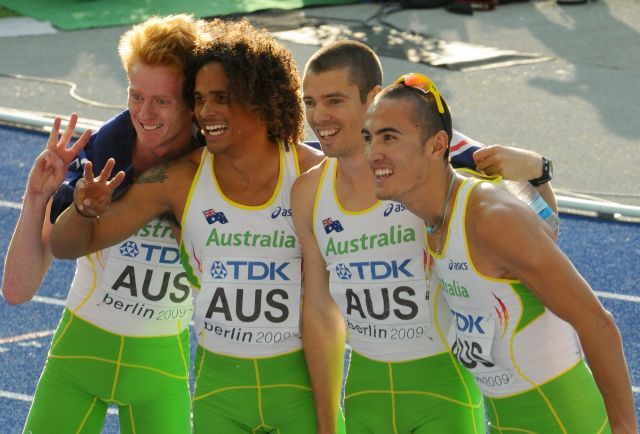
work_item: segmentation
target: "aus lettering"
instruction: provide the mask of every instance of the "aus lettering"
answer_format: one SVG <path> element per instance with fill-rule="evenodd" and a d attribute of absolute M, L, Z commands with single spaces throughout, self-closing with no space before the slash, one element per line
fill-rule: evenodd
<path fill-rule="evenodd" d="M 346 311 L 347 315 L 352 315 L 359 314 L 362 319 L 371 318 L 378 320 L 384 320 L 389 318 L 393 314 L 395 318 L 403 320 L 410 320 L 415 318 L 419 311 L 417 303 L 413 299 L 416 295 L 414 290 L 407 286 L 399 286 L 390 293 L 388 288 L 381 288 L 372 292 L 369 288 L 362 290 L 362 294 L 358 295 L 352 288 L 347 288 L 346 293 L 347 306 Z"/>
<path fill-rule="evenodd" d="M 460 362 L 463 366 L 470 370 L 476 368 L 480 364 L 486 367 L 493 367 L 496 365 L 490 361 L 487 356 L 484 355 L 482 347 L 478 342 L 472 341 L 470 342 L 457 336 L 451 348 L 451 350 L 454 355 Z"/>
<path fill-rule="evenodd" d="M 156 302 L 165 299 L 166 296 L 174 303 L 180 303 L 186 300 L 190 294 L 186 272 L 181 272 L 177 273 L 169 271 L 160 271 L 152 269 L 137 269 L 131 265 L 127 265 L 110 288 L 115 291 L 129 290 L 131 297 L 141 297 L 147 300 Z"/>
<path fill-rule="evenodd" d="M 256 289 L 254 293 L 253 300 L 246 303 L 248 305 L 245 312 L 245 289 L 239 288 L 234 291 L 229 291 L 236 296 L 230 303 L 223 287 L 218 287 L 214 292 L 205 316 L 210 319 L 216 315 L 220 315 L 224 316 L 225 320 L 230 322 L 236 320 L 241 322 L 250 323 L 254 322 L 263 317 L 268 321 L 272 323 L 281 323 L 287 320 L 289 316 L 289 309 L 284 301 L 289 300 L 289 296 L 285 290 L 276 288 L 266 291 L 262 289 Z"/>

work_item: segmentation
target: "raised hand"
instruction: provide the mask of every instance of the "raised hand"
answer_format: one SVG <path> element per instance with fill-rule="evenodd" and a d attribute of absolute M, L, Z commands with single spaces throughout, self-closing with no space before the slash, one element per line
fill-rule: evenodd
<path fill-rule="evenodd" d="M 85 163 L 84 170 L 84 178 L 79 180 L 76 185 L 74 193 L 74 204 L 78 213 L 84 217 L 90 218 L 99 216 L 107 209 L 111 201 L 113 191 L 121 184 L 125 177 L 125 173 L 121 170 L 111 179 L 109 179 L 115 163 L 114 159 L 110 158 L 105 165 L 98 177 L 94 177 L 92 170 L 92 162 Z"/>
<path fill-rule="evenodd" d="M 61 121 L 60 117 L 55 118 L 48 140 L 46 147 L 36 159 L 29 175 L 27 187 L 28 194 L 42 195 L 48 198 L 55 193 L 63 181 L 67 170 L 68 166 L 88 142 L 91 135 L 91 130 L 86 130 L 80 137 L 71 147 L 67 147 L 74 132 L 78 117 L 77 113 L 73 113 L 70 118 L 69 122 L 61 136 L 59 136 Z"/>
<path fill-rule="evenodd" d="M 535 152 L 523 149 L 502 146 L 500 145 L 492 145 L 480 149 L 475 152 L 473 156 L 477 168 L 488 175 L 501 175 L 503 178 L 511 180 L 527 180 L 537 178 L 542 175 L 542 157 Z"/>

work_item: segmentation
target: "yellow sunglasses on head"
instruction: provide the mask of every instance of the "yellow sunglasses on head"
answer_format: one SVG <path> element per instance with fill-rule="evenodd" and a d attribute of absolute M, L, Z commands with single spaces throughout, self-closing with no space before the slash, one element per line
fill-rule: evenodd
<path fill-rule="evenodd" d="M 424 75 L 416 73 L 409 73 L 401 76 L 395 80 L 394 84 L 400 84 L 417 89 L 426 94 L 430 93 L 433 95 L 439 112 L 442 116 L 445 112 L 441 97 L 433 81 L 428 77 Z"/>

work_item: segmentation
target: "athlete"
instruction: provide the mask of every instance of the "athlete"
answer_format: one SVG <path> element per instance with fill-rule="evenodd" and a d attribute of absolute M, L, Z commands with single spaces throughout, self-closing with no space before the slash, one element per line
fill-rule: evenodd
<path fill-rule="evenodd" d="M 303 98 L 308 122 L 319 139 L 323 151 L 330 159 L 298 178 L 292 193 L 294 222 L 303 248 L 305 278 L 303 340 L 313 385 L 318 416 L 318 433 L 333 432 L 333 421 L 338 411 L 346 321 L 349 343 L 353 351 L 346 385 L 345 414 L 348 433 L 381 432 L 485 432 L 484 408 L 481 395 L 470 376 L 450 355 L 435 326 L 433 292 L 426 289 L 424 263 L 425 251 L 424 222 L 399 203 L 377 200 L 374 193 L 375 180 L 365 159 L 361 130 L 366 109 L 381 88 L 382 71 L 379 59 L 369 47 L 356 41 L 340 41 L 320 49 L 307 61 L 303 82 Z M 509 173 L 525 179 L 539 177 L 541 157 L 535 153 L 496 146 L 477 151 L 474 158 L 488 170 L 513 170 Z M 471 140 L 454 131 L 460 153 L 454 156 L 455 163 L 473 166 L 475 162 L 466 151 Z M 447 325 L 451 318 L 445 310 L 438 319 Z M 444 302 L 441 296 L 438 301 L 442 308 Z"/>
<path fill-rule="evenodd" d="M 266 432 L 298 434 L 315 433 L 316 420 L 310 383 L 299 334 L 301 291 L 301 250 L 291 222 L 290 188 L 299 173 L 319 163 L 323 157 L 320 152 L 300 143 L 303 129 L 303 117 L 298 75 L 292 54 L 265 31 L 255 30 L 246 19 L 235 22 L 213 21 L 212 37 L 199 46 L 187 80 L 186 95 L 193 95 L 194 113 L 206 140 L 207 150 L 194 152 L 177 162 L 151 170 L 105 211 L 108 200 L 100 196 L 113 190 L 120 183 L 121 173 L 108 182 L 109 166 L 95 179 L 88 170 L 86 178 L 76 189 L 75 207 L 70 207 L 55 224 L 52 234 L 53 254 L 62 257 L 75 257 L 122 239 L 153 217 L 170 212 L 181 224 L 180 253 L 191 283 L 196 289 L 194 321 L 199 340 L 195 364 L 194 425 L 196 433 L 220 432 L 224 434 Z M 99 219 L 83 217 L 100 215 Z"/>
<path fill-rule="evenodd" d="M 492 432 L 585 433 L 637 433 L 637 425 L 633 397 L 619 332 L 611 314 L 604 309 L 591 289 L 554 242 L 551 230 L 525 205 L 491 182 L 460 177 L 448 162 L 450 116 L 446 103 L 428 78 L 418 74 L 407 74 L 379 94 L 367 112 L 363 132 L 366 143 L 366 154 L 376 179 L 376 196 L 381 199 L 398 201 L 424 220 L 428 229 L 428 243 L 438 280 L 427 278 L 435 297 L 444 296 L 454 317 L 446 340 L 454 355 L 472 374 L 485 397 Z"/>
<path fill-rule="evenodd" d="M 24 433 L 100 433 L 109 403 L 119 405 L 120 433 L 191 433 L 189 378 L 190 353 L 188 325 L 192 315 L 193 303 L 187 277 L 179 262 L 179 252 L 172 231 L 173 222 L 159 218 L 148 222 L 128 239 L 78 259 L 75 276 L 24 428 Z M 200 146 L 193 133 L 192 112 L 182 96 L 185 67 L 204 22 L 187 15 L 152 18 L 126 32 L 120 39 L 119 53 L 129 80 L 128 110 L 110 120 L 90 137 L 87 132 L 67 150 L 78 116 L 74 114 L 63 134 L 59 137 L 60 119 L 56 119 L 45 150 L 36 160 L 30 174 L 20 216 L 10 244 L 4 270 L 3 293 L 10 303 L 22 303 L 31 299 L 39 287 L 52 259 L 49 247 L 50 223 L 72 200 L 76 180 L 82 176 L 82 162 L 89 157 L 100 171 L 110 157 L 118 157 L 119 169 L 126 171 L 126 180 L 118 191 L 118 195 L 149 166 L 177 158 Z M 74 158 L 64 184 L 65 172 Z M 86 144 L 84 152 L 75 157 Z"/>

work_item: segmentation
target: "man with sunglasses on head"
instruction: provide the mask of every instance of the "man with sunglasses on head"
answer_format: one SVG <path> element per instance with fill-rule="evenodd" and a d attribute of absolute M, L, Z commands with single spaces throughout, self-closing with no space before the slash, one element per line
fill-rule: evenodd
<path fill-rule="evenodd" d="M 381 200 L 397 200 L 422 219 L 427 226 L 429 248 L 437 280 L 429 275 L 430 288 L 440 288 L 454 318 L 447 334 L 447 343 L 458 360 L 471 372 L 484 395 L 492 432 L 581 433 L 637 433 L 637 425 L 633 397 L 619 331 L 610 313 L 604 309 L 591 289 L 556 244 L 551 229 L 527 206 L 490 180 L 459 176 L 448 160 L 451 116 L 446 103 L 431 80 L 418 74 L 408 74 L 379 93 L 368 110 L 362 132 L 366 144 L 366 157 L 375 177 L 375 194 Z"/>
<path fill-rule="evenodd" d="M 304 265 L 303 343 L 312 381 L 318 417 L 318 433 L 331 433 L 339 409 L 345 336 L 352 349 L 344 402 L 347 431 L 351 434 L 379 432 L 485 433 L 485 417 L 482 397 L 471 376 L 452 356 L 444 343 L 444 331 L 452 320 L 441 295 L 425 285 L 426 248 L 423 221 L 397 202 L 378 200 L 375 196 L 375 179 L 366 161 L 361 130 L 367 108 L 381 88 L 382 70 L 378 56 L 366 45 L 352 41 L 340 41 L 320 49 L 308 60 L 304 73 L 303 94 L 307 119 L 328 159 L 298 179 L 292 191 L 293 218 L 303 251 Z M 541 157 L 533 152 L 491 146 L 475 153 L 479 168 L 484 168 L 490 173 L 501 170 L 525 179 L 538 177 Z M 455 132 L 458 148 L 467 148 L 469 139 Z M 469 156 L 463 152 L 456 157 L 458 163 Z M 553 201 L 553 194 L 548 184 L 543 187 Z"/>

